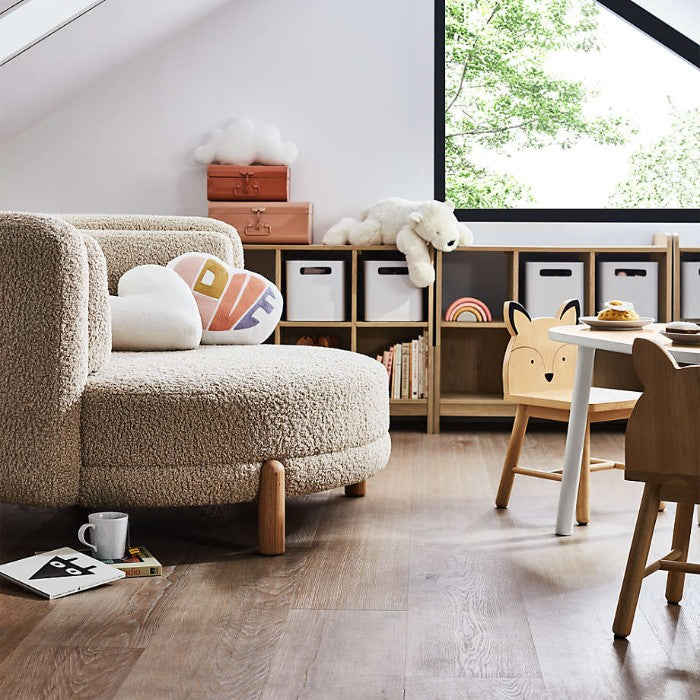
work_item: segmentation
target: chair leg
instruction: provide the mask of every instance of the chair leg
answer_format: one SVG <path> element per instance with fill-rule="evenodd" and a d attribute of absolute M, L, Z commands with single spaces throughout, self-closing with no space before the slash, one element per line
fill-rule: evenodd
<path fill-rule="evenodd" d="M 587 525 L 590 518 L 590 422 L 587 422 L 582 458 L 581 469 L 576 506 L 576 520 L 579 525 Z"/>
<path fill-rule="evenodd" d="M 634 618 L 651 542 L 658 512 L 660 488 L 657 484 L 646 483 L 644 489 L 630 549 L 626 568 L 613 625 L 613 631 L 616 637 L 626 637 L 630 634 Z"/>
<path fill-rule="evenodd" d="M 677 561 L 683 562 L 687 562 L 690 536 L 693 522 L 694 508 L 695 503 L 677 503 L 672 542 L 672 549 L 676 549 L 681 550 L 682 554 Z M 680 571 L 669 571 L 667 579 L 666 596 L 668 603 L 675 604 L 679 603 L 682 597 L 683 593 L 685 578 L 685 573 Z"/>
<path fill-rule="evenodd" d="M 515 476 L 512 470 L 518 463 L 525 434 L 529 418 L 526 407 L 522 405 L 518 405 L 515 416 L 511 435 L 505 458 L 500 482 L 496 498 L 496 507 L 505 509 L 508 505 Z"/>
<path fill-rule="evenodd" d="M 285 553 L 285 472 L 284 467 L 278 460 L 268 460 L 261 467 L 258 506 L 259 538 L 259 553 L 265 555 L 277 555 Z"/>

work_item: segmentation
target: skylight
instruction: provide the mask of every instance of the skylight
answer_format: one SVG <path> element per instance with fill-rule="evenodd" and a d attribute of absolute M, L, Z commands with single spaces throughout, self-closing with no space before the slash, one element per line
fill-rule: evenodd
<path fill-rule="evenodd" d="M 26 0 L 11 7 L 0 15 L 0 66 L 99 4 L 105 0 Z"/>

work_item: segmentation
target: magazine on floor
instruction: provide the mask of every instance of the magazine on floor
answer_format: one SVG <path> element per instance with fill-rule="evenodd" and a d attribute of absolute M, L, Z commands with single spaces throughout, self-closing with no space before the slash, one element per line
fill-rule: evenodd
<path fill-rule="evenodd" d="M 0 575 L 22 587 L 48 599 L 54 599 L 92 588 L 124 578 L 126 573 L 69 547 L 64 547 L 0 565 Z"/>

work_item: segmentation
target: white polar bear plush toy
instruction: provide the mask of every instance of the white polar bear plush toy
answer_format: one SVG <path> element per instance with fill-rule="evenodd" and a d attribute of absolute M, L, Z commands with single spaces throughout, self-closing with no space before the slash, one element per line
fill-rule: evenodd
<path fill-rule="evenodd" d="M 298 151 L 297 147 L 292 141 L 282 141 L 279 129 L 273 126 L 254 123 L 250 118 L 236 118 L 225 127 L 214 131 L 207 142 L 196 149 L 194 153 L 196 160 L 203 164 L 215 163 L 247 166 L 255 163 L 265 165 L 291 165 L 297 157 Z"/>
<path fill-rule="evenodd" d="M 454 205 L 448 201 L 443 203 L 438 201 L 417 202 L 391 197 L 378 202 L 362 213 L 360 219 L 344 218 L 332 226 L 324 236 L 323 243 L 327 245 L 344 245 L 348 243 L 355 245 L 395 245 L 406 256 L 410 281 L 417 287 L 427 287 L 435 281 L 435 272 L 430 260 L 428 244 L 446 253 L 460 246 L 470 246 L 473 242 L 473 234 L 466 225 L 458 221 L 454 215 Z"/>

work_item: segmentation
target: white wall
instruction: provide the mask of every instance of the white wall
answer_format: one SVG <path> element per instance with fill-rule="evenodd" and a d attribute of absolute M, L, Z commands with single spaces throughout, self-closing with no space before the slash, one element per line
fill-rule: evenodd
<path fill-rule="evenodd" d="M 204 168 L 193 161 L 191 152 L 211 130 L 233 115 L 247 115 L 279 124 L 284 136 L 298 141 L 301 154 L 292 171 L 292 198 L 315 202 L 317 239 L 340 216 L 354 214 L 372 201 L 391 194 L 420 199 L 433 197 L 433 1 L 425 0 L 357 0 L 350 2 L 311 0 L 235 0 L 165 44 L 116 69 L 34 125 L 0 145 L 0 209 L 58 212 L 138 212 L 200 214 L 206 213 Z M 479 242 L 500 242 L 647 243 L 654 231 L 687 229 L 678 225 L 486 224 L 473 225 Z M 691 227 L 700 238 L 700 225 Z"/>
<path fill-rule="evenodd" d="M 205 169 L 193 161 L 191 153 L 212 128 L 233 115 L 246 115 L 276 123 L 300 146 L 300 156 L 292 171 L 292 198 L 315 202 L 317 233 L 341 216 L 354 213 L 374 200 L 395 193 L 423 199 L 432 197 L 433 111 L 432 0 L 356 0 L 350 3 L 313 0 L 237 0 L 194 26 L 174 40 L 113 73 L 0 148 L 0 208 L 45 211 L 143 212 L 199 214 L 206 213 Z"/>
<path fill-rule="evenodd" d="M 179 34 L 186 27 L 230 0 L 107 0 L 13 59 L 0 68 L 0 142 L 35 123 L 78 94 L 107 71 L 121 66 L 143 52 Z M 12 4 L 17 0 L 8 0 Z"/>

